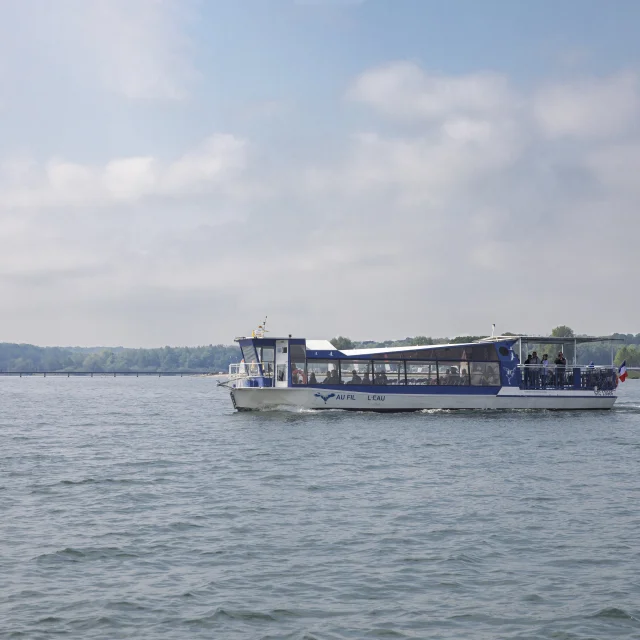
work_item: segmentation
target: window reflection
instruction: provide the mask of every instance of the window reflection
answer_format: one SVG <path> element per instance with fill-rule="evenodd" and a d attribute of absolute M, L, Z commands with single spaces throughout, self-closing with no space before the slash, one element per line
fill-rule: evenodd
<path fill-rule="evenodd" d="M 430 361 L 406 362 L 406 376 L 408 385 L 437 385 L 437 363 Z"/>
<path fill-rule="evenodd" d="M 371 374 L 372 368 L 372 361 L 340 360 L 341 382 L 343 384 L 355 384 L 370 385 L 372 378 Z"/>
<path fill-rule="evenodd" d="M 382 362 L 378 361 L 374 361 L 374 385 L 405 385 L 404 361 L 388 361 Z"/>
<path fill-rule="evenodd" d="M 293 385 L 302 385 L 307 384 L 306 346 L 302 345 L 290 345 L 291 377 Z"/>
<path fill-rule="evenodd" d="M 476 386 L 500 386 L 500 376 L 497 362 L 496 364 L 481 362 L 471 363 L 471 385 Z"/>
<path fill-rule="evenodd" d="M 455 360 L 457 361 L 438 361 L 438 376 L 440 385 L 451 386 L 467 386 L 470 384 L 469 371 L 469 363 L 466 361 Z"/>
<path fill-rule="evenodd" d="M 308 384 L 340 384 L 339 374 L 338 373 L 338 362 L 334 360 L 310 360 L 307 362 Z"/>

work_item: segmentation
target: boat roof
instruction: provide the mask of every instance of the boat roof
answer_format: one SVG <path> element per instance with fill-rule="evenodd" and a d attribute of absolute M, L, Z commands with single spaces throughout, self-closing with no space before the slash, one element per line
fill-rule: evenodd
<path fill-rule="evenodd" d="M 470 346 L 476 343 L 471 342 L 469 343 L 445 343 L 425 345 L 416 345 L 396 347 L 381 347 L 362 349 L 343 350 L 342 353 L 348 356 L 367 355 L 378 353 L 389 353 L 411 351 L 429 349 L 440 349 L 450 347 L 459 347 Z"/>
<path fill-rule="evenodd" d="M 503 336 L 486 337 L 477 342 L 501 342 L 507 340 L 521 340 L 524 342 L 539 344 L 555 344 L 559 345 L 571 343 L 581 344 L 588 343 L 615 341 L 623 342 L 624 338 L 616 338 L 609 336 L 567 336 L 563 337 L 547 336 L 525 335 L 507 335 Z"/>
<path fill-rule="evenodd" d="M 307 350 L 322 351 L 339 351 L 330 341 L 326 340 L 320 340 L 309 339 L 305 340 Z"/>

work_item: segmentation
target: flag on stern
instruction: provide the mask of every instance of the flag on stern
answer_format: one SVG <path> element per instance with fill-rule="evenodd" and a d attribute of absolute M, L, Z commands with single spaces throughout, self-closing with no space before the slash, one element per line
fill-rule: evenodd
<path fill-rule="evenodd" d="M 623 382 L 626 380 L 627 376 L 626 360 L 620 365 L 618 375 L 620 381 Z"/>

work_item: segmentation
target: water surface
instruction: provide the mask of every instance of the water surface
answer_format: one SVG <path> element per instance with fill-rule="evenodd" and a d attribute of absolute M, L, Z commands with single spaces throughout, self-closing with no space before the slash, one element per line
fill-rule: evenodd
<path fill-rule="evenodd" d="M 626 381 L 616 409 L 608 412 L 428 412 L 412 414 L 305 412 L 233 413 L 227 394 L 208 378 L 0 378 L 0 636 L 20 638 L 327 638 L 640 638 L 640 381 Z"/>

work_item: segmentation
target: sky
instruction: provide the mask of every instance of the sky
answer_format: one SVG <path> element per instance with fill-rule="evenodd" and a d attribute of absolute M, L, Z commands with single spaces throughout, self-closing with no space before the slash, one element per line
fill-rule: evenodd
<path fill-rule="evenodd" d="M 64 345 L 154 346 L 229 343 L 254 329 L 266 315 L 272 334 L 314 338 L 393 339 L 416 335 L 449 336 L 509 331 L 545 334 L 560 323 L 589 334 L 640 331 L 640 40 L 640 4 L 635 0 L 577 0 L 521 2 L 502 0 L 50 0 L 0 0 L 0 342 Z"/>

